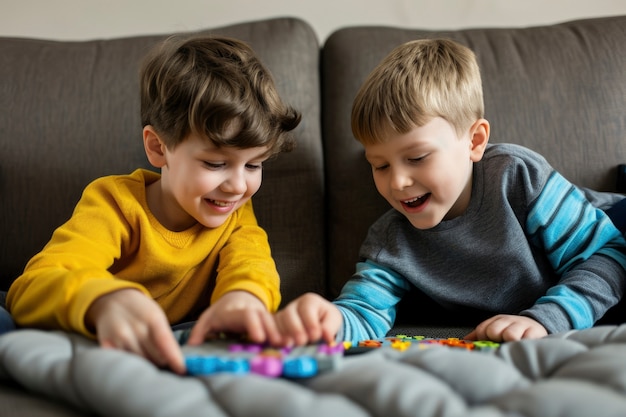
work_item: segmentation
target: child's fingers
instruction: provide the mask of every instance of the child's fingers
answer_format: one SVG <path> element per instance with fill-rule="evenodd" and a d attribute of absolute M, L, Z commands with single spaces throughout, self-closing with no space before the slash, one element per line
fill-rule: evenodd
<path fill-rule="evenodd" d="M 278 330 L 281 332 L 283 339 L 283 343 L 289 345 L 302 345 L 307 343 L 308 337 L 303 323 L 297 308 L 293 305 L 288 305 L 287 307 L 276 315 L 276 321 L 278 326 Z"/>
<path fill-rule="evenodd" d="M 278 346 L 284 343 L 283 338 L 279 330 L 278 325 L 273 315 L 267 311 L 258 309 L 258 310 L 241 311 L 242 317 L 241 321 L 245 329 L 245 333 L 250 340 L 256 343 L 263 343 L 267 342 L 274 346 Z"/>
<path fill-rule="evenodd" d="M 159 366 L 166 366 L 176 373 L 183 374 L 186 372 L 183 355 L 179 345 L 168 326 L 161 326 L 153 330 L 153 335 L 148 339 L 144 345 L 144 349 L 149 359 Z"/>
<path fill-rule="evenodd" d="M 193 327 L 186 344 L 193 345 L 197 345 L 203 343 L 207 336 L 211 333 L 222 332 L 244 334 L 252 341 L 256 343 L 263 343 L 269 340 L 272 343 L 277 345 L 281 343 L 282 336 L 272 315 L 265 310 L 259 309 L 243 309 L 229 311 L 228 314 L 219 315 L 210 313 L 203 314 Z"/>
<path fill-rule="evenodd" d="M 100 345 L 103 348 L 120 350 L 143 357 L 160 367 L 169 366 L 167 358 L 161 351 L 155 340 L 149 336 L 149 330 L 145 329 L 139 329 L 135 332 L 132 332 L 128 329 L 117 329 L 117 332 L 106 336 L 101 336 Z"/>
<path fill-rule="evenodd" d="M 273 315 L 266 311 L 261 312 L 261 320 L 263 324 L 263 328 L 265 332 L 265 340 L 269 342 L 272 346 L 278 346 L 286 344 L 279 329 L 278 325 Z"/>
<path fill-rule="evenodd" d="M 476 334 L 477 336 L 476 330 L 473 330 L 462 338 L 465 340 L 473 341 L 478 340 Z"/>
<path fill-rule="evenodd" d="M 324 316 L 321 321 L 322 335 L 323 340 L 328 343 L 331 343 L 335 341 L 337 333 L 339 330 L 343 322 L 343 318 L 341 314 L 338 309 L 334 309 L 328 311 Z"/>
<path fill-rule="evenodd" d="M 98 329 L 97 336 L 101 347 L 121 350 L 139 355 L 144 357 L 146 356 L 137 335 L 133 329 L 133 326 L 127 322 L 122 321 L 111 327 L 112 320 L 104 320 Z"/>
<path fill-rule="evenodd" d="M 192 328 L 188 338 L 186 344 L 191 345 L 198 345 L 203 343 L 207 335 L 211 329 L 210 328 L 208 320 L 204 320 L 202 315 L 199 320 L 198 319 Z"/>
<path fill-rule="evenodd" d="M 343 319 L 340 311 L 335 305 L 323 298 L 317 295 L 313 295 L 306 299 L 301 306 L 300 311 L 300 315 L 306 329 L 310 342 L 315 342 L 322 340 L 328 343 L 334 342 L 337 333 L 342 325 Z"/>
<path fill-rule="evenodd" d="M 329 342 L 333 342 L 336 334 L 342 322 L 342 317 L 340 312 L 334 305 L 315 293 L 307 293 L 291 303 L 277 314 L 277 321 L 286 343 L 293 343 L 297 345 L 303 345 L 307 343 L 313 343 L 322 340 Z"/>
<path fill-rule="evenodd" d="M 302 331 L 306 334 L 307 340 L 303 343 L 315 342 L 319 341 L 322 337 L 322 327 L 321 323 L 322 317 L 322 312 L 317 309 L 306 308 L 306 306 L 302 306 L 299 310 L 299 315 L 301 320 L 302 326 Z"/>
<path fill-rule="evenodd" d="M 267 331 L 271 324 L 266 321 L 265 311 L 259 310 L 247 310 L 243 311 L 236 312 L 242 316 L 239 320 L 238 320 L 244 328 L 248 339 L 256 343 L 262 343 L 266 341 Z"/>

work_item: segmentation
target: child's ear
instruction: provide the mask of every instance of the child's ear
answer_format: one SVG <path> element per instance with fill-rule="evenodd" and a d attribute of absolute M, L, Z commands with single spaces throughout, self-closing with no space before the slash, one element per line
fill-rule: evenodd
<path fill-rule="evenodd" d="M 151 125 L 146 125 L 143 129 L 143 139 L 145 151 L 149 161 L 155 168 L 160 168 L 166 165 L 166 161 L 165 154 L 166 146 L 160 138 L 158 134 Z"/>
<path fill-rule="evenodd" d="M 474 123 L 470 129 L 470 158 L 473 162 L 477 162 L 481 160 L 483 156 L 485 150 L 488 143 L 490 132 L 490 127 L 489 122 L 485 119 L 480 118 Z"/>

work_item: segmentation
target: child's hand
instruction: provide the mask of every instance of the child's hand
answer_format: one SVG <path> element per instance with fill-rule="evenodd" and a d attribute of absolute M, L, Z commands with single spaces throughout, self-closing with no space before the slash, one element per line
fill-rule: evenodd
<path fill-rule="evenodd" d="M 471 332 L 464 338 L 468 340 L 489 340 L 497 342 L 503 342 L 516 341 L 522 339 L 536 339 L 541 338 L 547 335 L 547 330 L 538 322 L 529 317 L 514 315 L 497 315 L 482 322 Z"/>
<path fill-rule="evenodd" d="M 304 345 L 308 343 L 313 343 L 322 340 L 328 343 L 335 342 L 335 337 L 342 324 L 343 320 L 341 313 L 336 306 L 319 295 L 314 293 L 308 293 L 301 296 L 290 303 L 282 310 L 275 315 L 276 322 L 283 336 L 285 345 Z"/>
<path fill-rule="evenodd" d="M 201 314 L 191 331 L 187 344 L 192 345 L 200 344 L 210 335 L 214 335 L 221 332 L 245 334 L 252 342 L 263 343 L 267 341 L 271 344 L 277 346 L 282 344 L 282 339 L 272 315 L 258 298 L 250 293 L 243 291 L 232 291 L 224 295 Z"/>
<path fill-rule="evenodd" d="M 184 360 L 181 349 L 172 332 L 167 317 L 161 308 L 155 301 L 138 290 L 132 289 L 124 289 L 100 297 L 90 306 L 86 316 L 86 324 L 95 329 L 100 345 L 105 348 L 116 348 L 137 354 L 146 358 L 161 367 L 168 367 L 175 372 L 181 374 L 185 372 Z"/>

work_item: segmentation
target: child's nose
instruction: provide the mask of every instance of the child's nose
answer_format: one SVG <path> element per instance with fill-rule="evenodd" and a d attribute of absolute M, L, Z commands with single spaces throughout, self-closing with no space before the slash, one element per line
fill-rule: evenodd
<path fill-rule="evenodd" d="M 409 186 L 413 185 L 413 180 L 409 172 L 406 172 L 406 170 L 400 169 L 392 169 L 392 174 L 390 179 L 392 188 L 397 190 L 401 190 Z"/>
<path fill-rule="evenodd" d="M 244 194 L 247 188 L 246 178 L 244 173 L 238 170 L 234 170 L 224 182 L 222 185 L 223 190 L 233 194 Z"/>

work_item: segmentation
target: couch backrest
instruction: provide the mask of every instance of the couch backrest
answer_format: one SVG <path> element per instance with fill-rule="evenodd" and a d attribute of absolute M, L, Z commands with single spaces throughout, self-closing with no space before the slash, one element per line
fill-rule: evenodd
<path fill-rule="evenodd" d="M 525 145 L 541 153 L 573 183 L 599 190 L 615 190 L 616 166 L 626 162 L 626 16 L 576 21 L 552 26 L 513 29 L 481 29 L 438 32 L 384 27 L 353 27 L 337 31 L 325 42 L 322 55 L 323 103 L 323 133 L 327 178 L 327 202 L 329 209 L 329 274 L 331 295 L 335 296 L 353 272 L 360 245 L 370 224 L 389 207 L 383 199 L 377 196 L 360 144 L 354 140 L 350 128 L 350 112 L 354 96 L 367 75 L 392 48 L 409 40 L 427 37 L 448 37 L 471 47 L 477 55 L 481 67 L 486 105 L 486 117 L 492 124 L 491 142 L 511 142 Z"/>
<path fill-rule="evenodd" d="M 143 149 L 139 113 L 138 66 L 144 55 L 162 36 L 144 36 L 131 38 L 78 42 L 62 42 L 0 38 L 0 196 L 0 289 L 6 289 L 12 280 L 20 274 L 28 259 L 42 248 L 55 228 L 68 218 L 85 185 L 100 175 L 128 173 L 138 167 L 150 168 Z M 261 190 L 253 199 L 259 222 L 267 230 L 279 270 L 283 278 L 283 296 L 286 301 L 305 291 L 323 291 L 325 263 L 324 238 L 324 184 L 320 127 L 319 43 L 311 27 L 298 19 L 280 18 L 217 28 L 209 32 L 236 37 L 250 43 L 273 73 L 278 89 L 286 101 L 302 112 L 303 120 L 295 132 L 298 143 L 296 150 L 267 163 Z"/>

